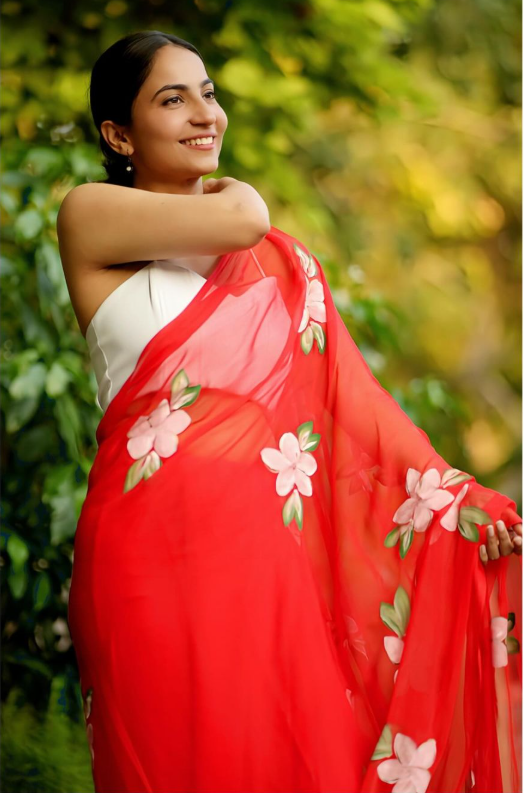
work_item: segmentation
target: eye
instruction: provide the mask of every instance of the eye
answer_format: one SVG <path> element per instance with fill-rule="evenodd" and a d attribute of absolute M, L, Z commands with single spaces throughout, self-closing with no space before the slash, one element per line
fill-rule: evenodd
<path fill-rule="evenodd" d="M 166 101 L 161 104 L 165 105 L 170 104 L 174 99 L 178 99 L 182 98 L 178 95 L 177 95 L 167 99 Z M 209 96 L 210 96 L 215 99 L 215 92 L 211 90 L 205 93 L 204 96 L 208 97 Z"/>

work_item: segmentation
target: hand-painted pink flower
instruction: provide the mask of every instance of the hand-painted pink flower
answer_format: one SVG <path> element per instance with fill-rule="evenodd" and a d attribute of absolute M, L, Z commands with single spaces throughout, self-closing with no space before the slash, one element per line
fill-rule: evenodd
<path fill-rule="evenodd" d="M 452 503 L 450 507 L 440 521 L 440 525 L 448 531 L 454 531 L 457 529 L 459 517 L 459 507 L 469 488 L 469 484 L 464 484 Z"/>
<path fill-rule="evenodd" d="M 434 510 L 439 510 L 453 501 L 454 497 L 450 492 L 439 488 L 441 481 L 440 474 L 436 468 L 429 469 L 421 476 L 420 472 L 409 467 L 406 478 L 406 489 L 410 497 L 397 509 L 392 520 L 399 525 L 412 524 L 415 531 L 422 532 L 426 530 L 432 519 Z"/>
<path fill-rule="evenodd" d="M 507 647 L 504 641 L 507 637 L 508 629 L 508 619 L 502 616 L 492 617 L 491 624 L 492 650 L 492 664 L 496 668 L 507 666 L 508 662 L 508 654 Z"/>
<path fill-rule="evenodd" d="M 387 655 L 394 664 L 399 664 L 401 659 L 404 648 L 404 640 L 396 636 L 384 636 L 384 645 Z"/>
<path fill-rule="evenodd" d="M 191 417 L 186 411 L 179 409 L 171 411 L 168 400 L 164 398 L 148 417 L 142 415 L 130 429 L 127 434 L 128 439 L 127 448 L 130 455 L 133 459 L 139 459 L 153 450 L 162 457 L 168 457 L 175 453 L 178 447 L 178 436 L 191 422 Z"/>
<path fill-rule="evenodd" d="M 316 279 L 307 282 L 307 290 L 305 306 L 301 322 L 297 332 L 303 331 L 306 327 L 309 321 L 310 317 L 314 320 L 321 322 L 326 322 L 326 309 L 324 301 L 324 288 L 322 282 Z"/>
<path fill-rule="evenodd" d="M 391 793 L 425 793 L 432 777 L 428 770 L 434 763 L 436 755 L 436 739 L 429 739 L 417 747 L 416 743 L 409 737 L 398 732 L 394 740 L 393 748 L 397 759 L 389 759 L 382 762 L 377 766 L 377 773 L 380 779 L 389 784 L 395 784 Z"/>
<path fill-rule="evenodd" d="M 295 485 L 301 494 L 307 496 L 312 496 L 312 485 L 309 477 L 317 470 L 317 462 L 311 453 L 301 451 L 297 437 L 292 432 L 286 432 L 280 437 L 279 446 L 280 450 L 268 447 L 261 450 L 261 458 L 270 471 L 278 474 L 276 481 L 276 493 L 281 496 L 287 495 Z"/>

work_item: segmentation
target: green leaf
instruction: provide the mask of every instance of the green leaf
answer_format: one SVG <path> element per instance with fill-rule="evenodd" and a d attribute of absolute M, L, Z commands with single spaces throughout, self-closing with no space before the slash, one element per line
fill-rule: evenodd
<path fill-rule="evenodd" d="M 374 751 L 371 760 L 376 760 L 390 757 L 392 754 L 392 734 L 391 729 L 388 724 L 386 724 L 377 743 Z"/>
<path fill-rule="evenodd" d="M 39 399 L 43 392 L 47 373 L 47 369 L 44 363 L 39 362 L 31 366 L 13 380 L 9 388 L 9 392 L 12 397 L 17 400 L 26 398 Z"/>
<path fill-rule="evenodd" d="M 513 612 L 509 612 L 508 617 L 508 633 L 512 630 L 513 630 L 515 623 L 515 613 Z"/>
<path fill-rule="evenodd" d="M 71 374 L 58 362 L 56 361 L 52 363 L 45 380 L 45 389 L 48 396 L 54 398 L 64 393 L 67 389 L 68 384 L 72 381 Z"/>
<path fill-rule="evenodd" d="M 323 328 L 316 322 L 312 321 L 311 326 L 314 337 L 316 339 L 318 348 L 320 353 L 324 353 L 325 347 L 325 336 Z"/>
<path fill-rule="evenodd" d="M 301 333 L 301 347 L 303 351 L 306 355 L 309 354 L 312 348 L 314 340 L 314 335 L 311 326 L 309 326 Z"/>
<path fill-rule="evenodd" d="M 36 577 L 33 589 L 33 596 L 34 610 L 39 611 L 50 603 L 51 595 L 51 584 L 49 575 L 45 572 L 40 572 Z"/>
<path fill-rule="evenodd" d="M 399 586 L 394 597 L 394 608 L 398 618 L 398 623 L 402 631 L 402 635 L 405 635 L 410 617 L 410 602 L 409 597 L 405 589 L 401 586 Z"/>
<path fill-rule="evenodd" d="M 397 526 L 387 534 L 384 540 L 384 545 L 389 548 L 395 546 L 398 541 L 400 534 L 400 528 L 401 527 Z"/>
<path fill-rule="evenodd" d="M 25 541 L 15 533 L 11 533 L 8 538 L 6 548 L 8 554 L 11 560 L 13 568 L 20 571 L 23 567 L 29 556 L 29 550 Z"/>
<path fill-rule="evenodd" d="M 479 532 L 477 527 L 472 523 L 466 520 L 461 517 L 459 520 L 458 527 L 460 534 L 467 540 L 473 542 L 478 542 L 479 538 Z"/>
<path fill-rule="evenodd" d="M 28 397 L 23 399 L 17 400 L 8 405 L 6 411 L 6 431 L 10 434 L 16 433 L 32 419 L 36 412 L 40 403 L 40 398 Z"/>
<path fill-rule="evenodd" d="M 403 534 L 401 538 L 400 545 L 400 550 L 399 550 L 401 559 L 405 557 L 411 546 L 413 539 L 414 533 L 414 529 L 412 528 Z"/>
<path fill-rule="evenodd" d="M 29 240 L 33 239 L 39 235 L 43 228 L 44 222 L 43 218 L 39 212 L 35 209 L 27 209 L 19 214 L 14 224 L 15 232 L 17 233 L 17 237 L 22 240 Z"/>
<path fill-rule="evenodd" d="M 481 525 L 489 524 L 493 522 L 491 516 L 486 512 L 480 508 L 472 506 L 465 506 L 460 509 L 459 514 L 459 520 L 470 522 Z"/>
<path fill-rule="evenodd" d="M 390 603 L 380 602 L 380 616 L 385 625 L 396 633 L 402 639 L 403 633 L 398 616 L 393 606 Z"/>
<path fill-rule="evenodd" d="M 515 638 L 517 637 L 509 636 L 506 639 L 506 643 L 508 654 L 514 654 L 520 652 L 520 646 L 519 641 Z"/>
<path fill-rule="evenodd" d="M 135 487 L 142 478 L 145 463 L 147 455 L 134 462 L 128 470 L 125 480 L 123 492 L 125 493 Z"/>

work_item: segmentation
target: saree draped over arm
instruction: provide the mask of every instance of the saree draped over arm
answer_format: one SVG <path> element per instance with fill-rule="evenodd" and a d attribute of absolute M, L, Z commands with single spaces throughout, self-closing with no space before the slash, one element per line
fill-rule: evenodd
<path fill-rule="evenodd" d="M 436 791 L 520 791 L 517 751 L 520 679 L 520 558 L 512 555 L 482 565 L 478 551 L 488 525 L 502 518 L 508 527 L 522 521 L 511 498 L 483 486 L 438 455 L 425 432 L 415 425 L 373 375 L 335 307 L 321 264 L 300 241 L 274 227 L 254 249 L 226 254 L 190 304 L 147 343 L 134 370 L 110 404 L 97 429 L 98 448 L 77 530 L 68 617 L 79 666 L 96 791 L 322 791 L 326 793 Z"/>

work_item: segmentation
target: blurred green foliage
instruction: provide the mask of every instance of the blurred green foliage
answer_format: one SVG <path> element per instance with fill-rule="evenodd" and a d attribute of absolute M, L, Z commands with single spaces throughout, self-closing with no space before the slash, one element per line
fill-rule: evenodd
<path fill-rule="evenodd" d="M 66 622 L 74 534 L 96 448 L 95 431 L 102 414 L 95 403 L 96 381 L 69 299 L 57 247 L 55 220 L 62 197 L 76 184 L 105 177 L 86 99 L 90 70 L 99 53 L 124 34 L 139 29 L 166 30 L 194 43 L 201 51 L 229 121 L 217 177 L 229 174 L 253 184 L 268 202 L 272 223 L 302 240 L 323 263 L 339 310 L 375 374 L 448 461 L 521 503 L 520 172 L 520 6 L 517 0 L 298 0 L 258 3 L 254 0 L 168 0 L 46 2 L 5 0 L 2 6 L 3 35 L 0 131 L 4 139 L 3 184 L 0 196 L 3 243 L 0 272 L 3 297 L 1 354 L 2 434 L 2 697 L 11 737 L 3 742 L 3 778 L 5 791 L 91 790 L 88 749 L 81 752 L 52 708 L 58 684 L 63 711 L 77 737 L 84 731 L 75 660 Z M 32 735 L 25 749 L 20 734 Z"/>

